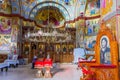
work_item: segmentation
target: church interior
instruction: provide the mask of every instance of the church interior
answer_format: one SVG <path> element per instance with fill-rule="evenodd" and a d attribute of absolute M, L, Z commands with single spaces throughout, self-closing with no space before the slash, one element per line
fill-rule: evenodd
<path fill-rule="evenodd" d="M 120 0 L 0 0 L 0 70 L 1 68 L 0 75 L 0 80 L 120 80 L 120 67 L 119 63 L 120 59 L 120 21 Z"/>

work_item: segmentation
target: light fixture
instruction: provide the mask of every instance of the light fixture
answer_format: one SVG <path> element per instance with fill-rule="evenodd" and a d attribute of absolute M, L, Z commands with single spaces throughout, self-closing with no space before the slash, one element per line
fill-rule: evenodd
<path fill-rule="evenodd" d="M 61 30 L 58 28 L 54 27 L 52 23 L 50 21 L 50 16 L 49 11 L 50 13 L 49 8 L 50 10 L 49 6 L 47 7 L 48 11 L 48 18 L 46 19 L 48 19 L 46 27 L 43 27 L 39 29 L 38 30 L 36 26 L 33 31 L 34 32 L 30 31 L 30 30 L 29 28 L 27 34 L 25 34 L 25 40 L 26 38 L 28 42 L 29 39 L 29 41 L 36 42 L 46 42 L 50 43 L 61 42 L 59 43 L 64 42 L 71 41 L 71 39 L 72 41 L 71 36 L 67 31 Z"/>

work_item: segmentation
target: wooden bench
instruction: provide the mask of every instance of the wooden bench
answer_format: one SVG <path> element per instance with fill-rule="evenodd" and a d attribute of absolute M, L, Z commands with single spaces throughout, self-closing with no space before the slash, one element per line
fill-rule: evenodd
<path fill-rule="evenodd" d="M 0 68 L 3 73 L 3 69 L 6 69 L 6 73 L 8 70 L 8 64 L 6 63 L 0 63 Z"/>

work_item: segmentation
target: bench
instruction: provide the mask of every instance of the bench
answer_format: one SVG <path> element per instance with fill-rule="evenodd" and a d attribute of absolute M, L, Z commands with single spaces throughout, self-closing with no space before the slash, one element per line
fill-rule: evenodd
<path fill-rule="evenodd" d="M 18 59 L 18 55 L 14 55 L 13 54 L 12 59 L 7 59 L 3 62 L 7 63 L 9 67 L 12 65 L 15 67 L 17 67 L 19 63 Z"/>
<path fill-rule="evenodd" d="M 0 63 L 0 68 L 3 73 L 3 69 L 6 69 L 6 73 L 8 70 L 8 64 L 6 63 Z"/>

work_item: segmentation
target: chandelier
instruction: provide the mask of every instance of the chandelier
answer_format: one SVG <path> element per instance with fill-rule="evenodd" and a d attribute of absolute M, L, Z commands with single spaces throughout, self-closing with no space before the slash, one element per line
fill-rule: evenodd
<path fill-rule="evenodd" d="M 71 36 L 68 31 L 65 31 L 65 29 L 60 30 L 60 29 L 55 27 L 53 24 L 53 23 L 50 22 L 50 18 L 49 9 L 50 9 L 48 5 L 48 22 L 46 23 L 49 23 L 45 26 L 39 29 L 38 30 L 36 26 L 33 31 L 30 31 L 28 28 L 28 31 L 25 35 L 25 40 L 29 41 L 40 42 L 50 42 L 48 43 L 55 42 L 65 42 L 72 41 Z"/>
<path fill-rule="evenodd" d="M 60 31 L 61 30 L 56 30 L 55 28 L 47 27 L 46 29 L 44 28 L 45 29 L 40 29 L 34 32 L 30 32 L 30 31 L 29 29 L 26 35 L 25 33 L 25 40 L 35 42 L 50 42 L 48 43 L 53 42 L 67 42 L 72 41 L 71 36 L 68 32 L 64 30 Z"/>

